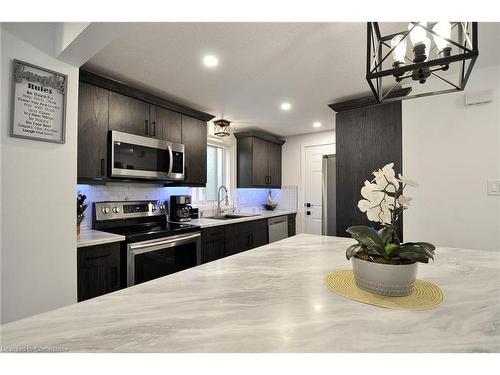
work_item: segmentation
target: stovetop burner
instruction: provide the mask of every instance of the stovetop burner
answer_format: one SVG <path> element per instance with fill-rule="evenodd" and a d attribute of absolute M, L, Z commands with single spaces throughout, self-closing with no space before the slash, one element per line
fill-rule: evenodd
<path fill-rule="evenodd" d="M 123 202 L 96 202 L 93 206 L 93 228 L 99 230 L 122 235 L 126 237 L 127 242 L 136 242 L 149 240 L 197 231 L 200 231 L 200 227 L 192 224 L 172 223 L 167 221 L 167 202 L 159 201 L 136 201 L 134 202 L 127 201 Z"/>
<path fill-rule="evenodd" d="M 106 231 L 116 234 L 125 235 L 127 242 L 137 242 L 180 234 L 192 232 L 200 230 L 199 226 L 188 224 L 182 224 L 165 222 L 160 224 L 156 223 L 152 223 L 140 224 L 128 226 L 112 228 L 107 228 Z"/>

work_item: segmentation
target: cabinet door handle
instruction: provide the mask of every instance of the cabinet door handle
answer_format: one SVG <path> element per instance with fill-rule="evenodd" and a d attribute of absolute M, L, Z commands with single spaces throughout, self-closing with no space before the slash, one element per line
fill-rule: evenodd
<path fill-rule="evenodd" d="M 156 122 L 152 122 L 152 136 L 155 137 L 156 135 Z"/>
<path fill-rule="evenodd" d="M 272 176 L 269 176 L 269 185 L 273 184 L 272 183 Z"/>
<path fill-rule="evenodd" d="M 101 160 L 101 176 L 104 176 L 105 174 L 105 160 L 103 157 Z"/>
<path fill-rule="evenodd" d="M 145 135 L 148 135 L 149 133 L 149 125 L 148 120 L 145 120 Z"/>

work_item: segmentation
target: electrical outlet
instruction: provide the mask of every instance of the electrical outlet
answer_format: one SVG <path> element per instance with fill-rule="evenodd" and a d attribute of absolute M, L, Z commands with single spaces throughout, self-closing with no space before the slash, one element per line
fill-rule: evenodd
<path fill-rule="evenodd" d="M 488 180 L 487 183 L 487 191 L 488 195 L 492 196 L 495 195 L 500 195 L 500 180 Z"/>

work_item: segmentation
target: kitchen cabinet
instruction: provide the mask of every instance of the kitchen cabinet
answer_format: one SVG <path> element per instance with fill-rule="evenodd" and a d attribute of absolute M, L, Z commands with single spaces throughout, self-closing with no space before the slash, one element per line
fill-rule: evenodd
<path fill-rule="evenodd" d="M 182 129 L 181 120 L 182 116 L 179 114 L 161 107 L 154 105 L 150 105 L 150 136 L 156 138 L 177 143 L 182 143 Z"/>
<path fill-rule="evenodd" d="M 201 263 L 205 263 L 216 260 L 222 258 L 226 256 L 225 248 L 225 236 L 226 238 L 225 226 L 217 226 L 217 227 L 202 229 L 201 234 L 202 237 L 201 242 L 202 249 L 201 254 Z"/>
<path fill-rule="evenodd" d="M 112 243 L 108 244 L 77 248 L 77 284 L 78 302 L 92 298 L 115 291 L 120 289 L 120 243 Z"/>
<path fill-rule="evenodd" d="M 296 215 L 295 213 L 293 214 L 289 214 L 288 217 L 288 237 L 295 236 L 296 234 Z"/>
<path fill-rule="evenodd" d="M 260 219 L 258 220 L 248 221 L 241 223 L 222 225 L 210 228 L 202 229 L 202 263 L 213 261 L 218 259 L 245 251 L 268 244 L 268 232 L 267 219 Z"/>
<path fill-rule="evenodd" d="M 253 132 L 236 133 L 237 143 L 237 188 L 281 188 L 281 172 L 282 174 L 281 159 L 282 145 L 284 141 L 272 135 L 266 133 L 251 131 Z"/>
<path fill-rule="evenodd" d="M 78 183 L 106 183 L 108 176 L 108 131 L 113 130 L 185 144 L 185 158 L 186 176 L 185 181 L 172 182 L 171 185 L 184 186 L 205 186 L 206 182 L 207 144 L 207 122 L 214 116 L 167 100 L 116 81 L 81 70 L 80 75 L 78 133 Z M 154 179 L 146 182 L 158 183 Z"/>
<path fill-rule="evenodd" d="M 206 122 L 187 116 L 182 115 L 182 142 L 185 147 L 185 177 L 184 184 L 192 186 L 205 186 L 207 181 L 207 126 Z"/>
<path fill-rule="evenodd" d="M 109 129 L 138 135 L 151 137 L 176 143 L 181 143 L 181 115 L 161 107 L 117 93 L 111 92 L 109 102 Z"/>
<path fill-rule="evenodd" d="M 402 101 L 396 101 L 388 103 L 343 111 L 336 113 L 336 180 L 341 182 L 336 184 L 336 230 L 338 236 L 351 237 L 345 230 L 354 223 L 358 225 L 367 225 L 378 229 L 376 224 L 368 220 L 366 214 L 357 209 L 359 198 L 359 190 L 363 182 L 375 170 L 393 161 L 395 170 L 402 171 L 403 164 L 402 119 Z M 397 222 L 398 239 L 403 240 L 404 215 Z M 381 138 L 379 134 L 385 134 Z"/>
<path fill-rule="evenodd" d="M 271 142 L 268 142 L 269 165 L 268 169 L 269 179 L 269 184 L 273 187 L 281 188 L 282 180 L 282 145 Z"/>
<path fill-rule="evenodd" d="M 109 129 L 142 136 L 149 136 L 151 132 L 149 118 L 149 104 L 145 102 L 120 94 L 114 92 L 110 92 L 109 99 Z"/>
<path fill-rule="evenodd" d="M 78 129 L 77 173 L 79 180 L 101 180 L 106 177 L 107 155 L 107 139 L 108 125 L 109 91 L 98 87 L 81 82 L 79 86 Z"/>
<path fill-rule="evenodd" d="M 226 254 L 227 256 L 232 255 L 248 250 L 252 248 L 252 226 L 247 222 L 243 223 L 231 224 L 226 226 L 226 241 L 225 239 Z"/>
<path fill-rule="evenodd" d="M 252 238 L 252 248 L 253 248 L 261 246 L 268 244 L 268 228 L 267 219 L 263 219 L 265 220 L 258 220 L 250 222 L 251 225 L 252 223 L 252 231 L 253 229 Z"/>

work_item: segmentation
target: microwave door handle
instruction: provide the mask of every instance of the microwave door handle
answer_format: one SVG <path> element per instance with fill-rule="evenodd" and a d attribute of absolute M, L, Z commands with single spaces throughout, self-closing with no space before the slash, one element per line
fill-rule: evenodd
<path fill-rule="evenodd" d="M 168 145 L 169 157 L 170 161 L 169 166 L 168 176 L 172 176 L 173 164 L 174 163 L 173 158 L 173 154 L 172 145 Z"/>

